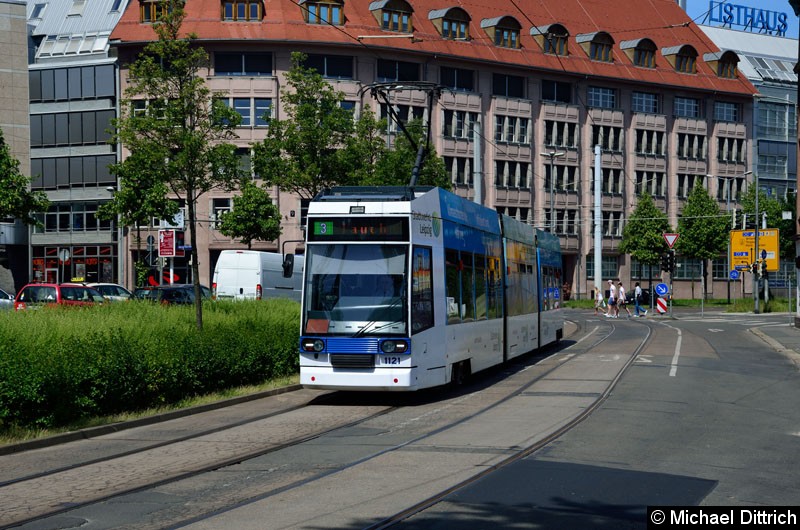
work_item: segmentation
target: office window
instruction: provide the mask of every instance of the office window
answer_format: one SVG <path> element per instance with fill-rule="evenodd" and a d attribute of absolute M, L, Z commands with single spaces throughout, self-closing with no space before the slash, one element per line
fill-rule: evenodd
<path fill-rule="evenodd" d="M 458 91 L 474 91 L 474 70 L 445 67 L 441 67 L 440 72 L 441 78 L 440 83 L 446 87 Z"/>
<path fill-rule="evenodd" d="M 675 116 L 681 117 L 696 118 L 700 117 L 700 102 L 697 98 L 675 97 L 674 104 L 674 110 Z"/>
<path fill-rule="evenodd" d="M 616 127 L 605 125 L 592 125 L 592 145 L 600 145 L 604 151 L 611 151 L 622 152 L 624 145 L 624 129 L 620 127 Z"/>
<path fill-rule="evenodd" d="M 602 87 L 590 86 L 588 89 L 588 105 L 592 107 L 612 109 L 616 109 L 616 92 L 614 89 Z"/>
<path fill-rule="evenodd" d="M 545 101 L 571 104 L 572 86 L 570 83 L 557 81 L 543 80 L 542 83 L 542 100 Z"/>
<path fill-rule="evenodd" d="M 714 104 L 714 120 L 717 121 L 736 122 L 740 121 L 740 108 L 738 104 L 728 102 L 716 101 Z"/>
<path fill-rule="evenodd" d="M 496 96 L 512 97 L 517 98 L 524 98 L 525 78 L 520 76 L 507 75 L 501 74 L 493 74 L 493 79 L 492 94 Z"/>
<path fill-rule="evenodd" d="M 416 81 L 420 80 L 420 66 L 418 63 L 381 59 L 377 59 L 377 82 L 408 81 Z"/>
<path fill-rule="evenodd" d="M 661 112 L 659 95 L 654 93 L 642 92 L 634 91 L 632 95 L 632 108 L 633 112 L 656 114 Z"/>
<path fill-rule="evenodd" d="M 305 67 L 314 69 L 321 75 L 326 78 L 343 79 L 354 79 L 354 60 L 352 56 L 325 55 L 309 54 L 305 63 Z"/>
<path fill-rule="evenodd" d="M 260 127 L 267 126 L 271 117 L 272 99 L 266 98 L 255 98 L 253 101 L 255 126 Z"/>
<path fill-rule="evenodd" d="M 214 71 L 216 76 L 272 76 L 272 56 L 268 53 L 224 53 L 218 52 L 214 54 Z"/>

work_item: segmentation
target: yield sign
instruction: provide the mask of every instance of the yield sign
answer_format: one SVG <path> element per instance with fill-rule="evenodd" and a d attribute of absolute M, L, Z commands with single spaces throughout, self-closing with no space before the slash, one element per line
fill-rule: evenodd
<path fill-rule="evenodd" d="M 667 243 L 670 249 L 672 249 L 675 243 L 679 237 L 679 234 L 675 233 L 663 233 L 663 236 Z"/>

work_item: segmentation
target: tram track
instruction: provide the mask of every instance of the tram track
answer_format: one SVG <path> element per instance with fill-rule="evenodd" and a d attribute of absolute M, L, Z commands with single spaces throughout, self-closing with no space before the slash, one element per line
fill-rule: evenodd
<path fill-rule="evenodd" d="M 4 481 L 0 485 L 0 492 L 7 507 L 0 519 L 0 527 L 5 528 L 39 520 L 135 492 L 154 488 L 253 459 L 342 431 L 373 423 L 379 418 L 402 410 L 407 401 L 381 397 L 382 406 L 351 405 L 352 398 L 342 399 L 335 394 L 320 397 L 318 402 L 289 408 L 180 437 L 112 455 Z M 390 454 L 425 442 L 462 425 L 476 421 L 517 397 L 530 391 L 531 387 L 574 358 L 595 350 L 614 336 L 615 325 L 607 321 L 587 332 L 581 340 L 564 350 L 520 359 L 493 370 L 465 388 L 436 396 L 431 406 L 431 415 L 442 414 L 440 408 L 460 409 L 478 393 L 503 388 L 487 404 L 462 415 L 448 411 L 443 415 L 456 414 L 427 432 L 373 451 L 345 465 L 279 484 L 268 490 L 223 506 L 208 506 L 209 511 L 162 522 L 171 528 L 199 523 L 243 505 L 304 488 Z M 470 480 L 447 489 L 371 527 L 378 528 L 390 526 L 436 503 L 438 499 L 496 469 L 531 454 L 579 423 L 600 405 L 650 336 L 649 332 L 603 395 L 578 418 L 536 443 L 515 451 L 500 462 L 487 468 Z M 205 454 L 209 447 L 214 447 L 208 460 L 193 458 L 179 466 L 158 466 L 157 462 L 186 460 L 181 454 Z M 262 423 L 261 432 L 269 431 L 271 436 L 258 440 L 243 434 L 247 427 Z M 291 437 L 284 429 L 281 440 L 275 438 L 274 425 L 294 425 L 295 435 Z M 337 420 L 321 426 L 319 418 L 330 418 L 332 410 Z M 296 432 L 297 425 L 308 427 L 303 433 Z M 149 458 L 156 464 L 151 466 L 141 463 Z M 235 451 L 228 453 L 228 445 L 238 446 Z M 89 489 L 75 484 L 93 484 Z M 325 407 L 323 412 L 312 407 Z"/>

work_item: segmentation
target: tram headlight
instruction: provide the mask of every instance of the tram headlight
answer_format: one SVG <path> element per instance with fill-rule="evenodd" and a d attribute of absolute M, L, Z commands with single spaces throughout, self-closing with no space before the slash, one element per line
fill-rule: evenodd
<path fill-rule="evenodd" d="M 390 340 L 386 340 L 381 343 L 381 351 L 387 354 L 398 353 L 402 353 L 407 352 L 408 346 L 407 342 L 403 341 Z"/>
<path fill-rule="evenodd" d="M 308 339 L 304 339 L 302 342 L 302 349 L 307 352 L 321 352 L 324 348 L 324 341 L 320 339 L 316 338 L 312 338 Z"/>

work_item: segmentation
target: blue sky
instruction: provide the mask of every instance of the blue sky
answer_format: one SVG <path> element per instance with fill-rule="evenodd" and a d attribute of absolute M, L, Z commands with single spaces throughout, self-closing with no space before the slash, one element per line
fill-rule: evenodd
<path fill-rule="evenodd" d="M 722 22 L 705 17 L 710 9 L 710 4 L 714 5 L 714 16 L 719 20 L 721 12 L 718 4 L 726 4 L 770 11 L 776 14 L 764 14 L 771 23 L 779 19 L 777 14 L 785 13 L 784 19 L 787 25 L 786 36 L 796 39 L 798 35 L 798 20 L 787 0 L 712 0 L 686 0 L 688 14 L 696 23 L 715 26 L 722 26 Z M 735 25 L 732 29 L 744 29 Z M 744 13 L 743 9 L 736 12 Z"/>

